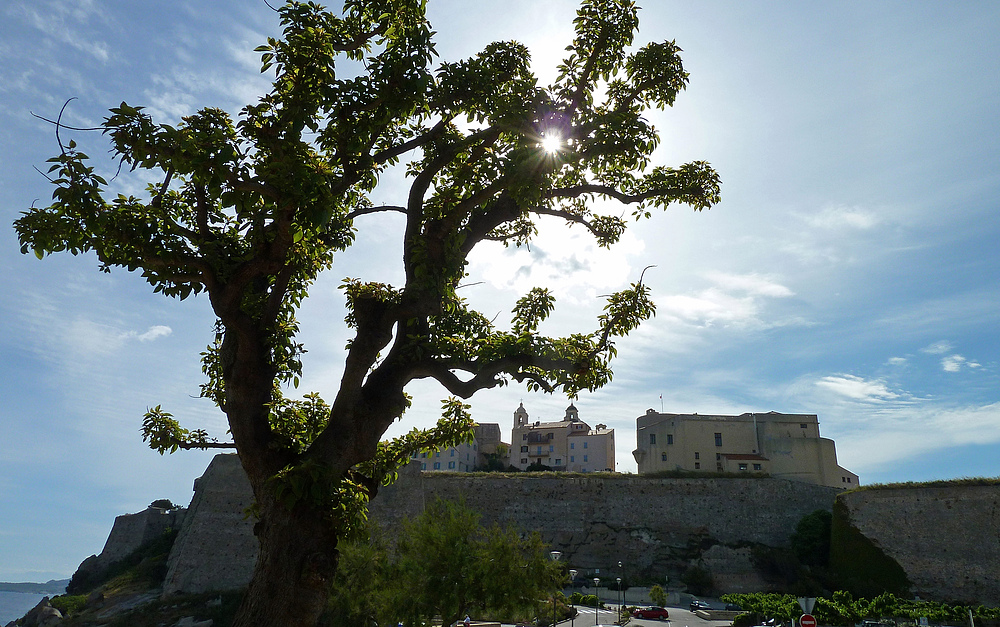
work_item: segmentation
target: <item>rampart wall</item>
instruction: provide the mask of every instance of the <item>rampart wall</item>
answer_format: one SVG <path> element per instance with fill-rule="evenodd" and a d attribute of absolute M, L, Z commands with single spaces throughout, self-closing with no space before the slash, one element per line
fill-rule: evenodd
<path fill-rule="evenodd" d="M 432 499 L 461 500 L 480 513 L 485 523 L 511 524 L 525 531 L 538 531 L 545 542 L 563 552 L 563 560 L 583 573 L 616 571 L 619 560 L 626 565 L 626 577 L 670 578 L 675 582 L 693 564 L 711 570 L 719 588 L 731 591 L 752 591 L 766 588 L 751 564 L 749 544 L 784 546 L 803 515 L 832 507 L 835 489 L 777 479 L 662 479 L 629 475 L 600 475 L 584 476 L 526 473 L 517 475 L 420 473 L 418 464 L 409 465 L 394 485 L 382 490 L 372 504 L 372 518 L 389 529 L 419 514 Z M 257 554 L 251 523 L 242 514 L 252 499 L 236 455 L 219 455 L 198 482 L 189 515 L 169 559 L 165 594 L 240 587 L 248 581 Z"/>
<path fill-rule="evenodd" d="M 861 490 L 840 495 L 839 501 L 846 507 L 848 522 L 870 541 L 901 566 L 912 585 L 911 592 L 923 598 L 1000 605 L 1000 503 L 1000 486 L 972 486 L 958 484 L 944 487 L 907 487 Z"/>

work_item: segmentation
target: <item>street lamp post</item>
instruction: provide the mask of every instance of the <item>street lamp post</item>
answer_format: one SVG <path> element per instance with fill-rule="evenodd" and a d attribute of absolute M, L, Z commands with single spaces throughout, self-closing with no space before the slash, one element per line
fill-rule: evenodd
<path fill-rule="evenodd" d="M 618 619 L 615 624 L 621 624 L 622 608 L 622 588 L 621 590 L 622 578 L 617 576 L 616 580 L 618 585 Z"/>
<path fill-rule="evenodd" d="M 553 627 L 555 626 L 557 621 L 556 606 L 556 591 L 553 591 L 552 599 L 553 607 Z M 562 555 L 562 553 L 554 550 L 550 552 L 550 557 L 554 562 L 558 562 Z"/>
<path fill-rule="evenodd" d="M 599 618 L 599 606 L 600 602 L 599 597 L 599 587 L 600 579 L 596 577 L 593 580 L 595 587 L 595 625 L 600 623 Z"/>
<path fill-rule="evenodd" d="M 578 571 L 574 569 L 568 570 L 571 581 L 571 588 L 575 582 L 575 578 Z M 575 620 L 575 609 L 571 607 L 571 627 L 573 627 Z"/>

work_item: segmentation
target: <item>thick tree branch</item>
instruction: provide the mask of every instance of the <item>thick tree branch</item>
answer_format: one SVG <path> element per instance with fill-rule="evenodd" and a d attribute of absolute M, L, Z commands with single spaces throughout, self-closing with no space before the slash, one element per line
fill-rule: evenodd
<path fill-rule="evenodd" d="M 372 156 L 373 164 L 380 165 L 387 162 L 392 159 L 426 144 L 441 136 L 449 124 L 454 119 L 454 115 L 441 120 L 433 127 L 425 133 L 408 141 L 393 147 L 381 151 Z"/>
<path fill-rule="evenodd" d="M 704 190 L 699 186 L 688 188 L 656 188 L 637 194 L 627 194 L 609 186 L 593 184 L 586 184 L 572 187 L 553 189 L 546 192 L 542 195 L 547 198 L 575 198 L 585 194 L 594 193 L 609 196 L 618 200 L 623 203 L 633 203 L 640 202 L 657 197 L 667 197 L 683 193 L 700 192 Z"/>
<path fill-rule="evenodd" d="M 382 212 L 393 212 L 406 213 L 407 211 L 406 207 L 389 205 L 383 205 L 379 206 L 369 207 L 354 210 L 347 214 L 346 219 L 352 220 L 363 215 L 365 215 Z"/>

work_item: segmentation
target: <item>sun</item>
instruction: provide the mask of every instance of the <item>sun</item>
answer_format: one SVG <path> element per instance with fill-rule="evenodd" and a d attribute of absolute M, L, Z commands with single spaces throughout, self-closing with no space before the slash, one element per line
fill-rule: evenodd
<path fill-rule="evenodd" d="M 546 153 L 554 153 L 558 151 L 562 148 L 562 138 L 557 134 L 553 134 L 542 137 L 541 146 Z"/>

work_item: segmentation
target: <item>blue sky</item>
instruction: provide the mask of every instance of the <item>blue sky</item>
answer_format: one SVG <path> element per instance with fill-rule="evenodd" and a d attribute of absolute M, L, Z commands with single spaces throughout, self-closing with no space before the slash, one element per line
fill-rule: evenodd
<path fill-rule="evenodd" d="M 643 267 L 659 308 L 655 318 L 622 343 L 613 384 L 575 401 L 584 420 L 616 428 L 618 470 L 634 472 L 635 417 L 654 407 L 670 412 L 727 413 L 768 411 L 817 413 L 823 436 L 835 438 L 840 462 L 868 483 L 997 474 L 1000 449 L 1000 252 L 1000 153 L 1000 4 L 985 2 L 646 2 L 638 41 L 677 39 L 692 81 L 673 109 L 650 115 L 664 137 L 655 161 L 673 166 L 696 158 L 711 161 L 723 178 L 723 202 L 707 213 L 676 206 L 636 228 L 612 251 L 598 251 L 582 233 L 547 223 L 529 251 L 486 247 L 476 252 L 469 270 L 481 282 L 465 295 L 488 312 L 506 314 L 519 294 L 536 285 L 551 285 L 559 298 L 550 333 L 591 327 L 602 295 L 636 280 Z M 196 396 L 200 379 L 198 354 L 211 338 L 212 317 L 204 298 L 177 302 L 153 295 L 137 276 L 99 273 L 94 257 L 21 257 L 10 223 L 29 205 L 48 203 L 51 187 L 35 169 L 58 150 L 51 127 L 29 115 L 55 116 L 65 100 L 74 97 L 64 121 L 90 127 L 121 101 L 143 106 L 166 124 L 205 105 L 236 111 L 268 87 L 252 49 L 278 30 L 274 14 L 260 1 L 137 3 L 109 0 L 9 0 L 0 10 L 5 36 L 0 45 L 0 291 L 0 580 L 42 580 L 70 575 L 83 558 L 100 551 L 115 516 L 140 509 L 158 497 L 186 503 L 211 454 L 194 452 L 162 457 L 144 447 L 138 429 L 145 408 L 161 404 L 190 427 L 224 434 L 224 419 Z M 346 275 L 398 282 L 399 223 L 389 216 L 361 222 L 357 248 L 340 256 L 301 311 L 307 373 L 301 388 L 334 396 L 346 337 L 337 285 Z M 443 60 L 470 56 L 495 39 L 519 39 L 532 49 L 535 68 L 546 81 L 571 33 L 573 2 L 507 2 L 488 8 L 457 0 L 428 1 Z M 472 402 L 476 419 L 508 427 L 521 400 L 533 419 L 559 418 L 568 400 L 508 388 L 480 394 Z M 397 429 L 432 424 L 443 391 L 424 382 L 411 388 L 417 402 Z M 101 135 L 78 133 L 73 137 L 112 175 Z M 387 176 L 379 199 L 397 203 L 404 182 Z M 146 181 L 124 173 L 114 184 L 124 191 L 140 192 Z"/>

